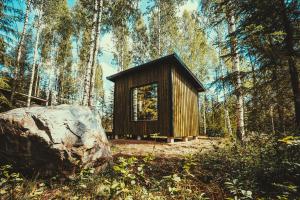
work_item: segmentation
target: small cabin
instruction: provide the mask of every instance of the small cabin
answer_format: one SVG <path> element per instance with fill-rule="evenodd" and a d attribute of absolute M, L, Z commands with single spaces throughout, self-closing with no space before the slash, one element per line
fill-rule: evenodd
<path fill-rule="evenodd" d="M 139 139 L 152 134 L 156 134 L 167 137 L 169 142 L 173 142 L 175 138 L 184 138 L 185 141 L 190 137 L 197 137 L 199 134 L 199 112 L 198 93 L 205 90 L 201 83 L 182 61 L 177 54 L 172 54 L 132 68 L 131 68 L 108 77 L 106 78 L 114 83 L 114 103 L 113 126 L 113 134 L 116 136 L 124 136 L 128 135 L 135 136 Z"/>

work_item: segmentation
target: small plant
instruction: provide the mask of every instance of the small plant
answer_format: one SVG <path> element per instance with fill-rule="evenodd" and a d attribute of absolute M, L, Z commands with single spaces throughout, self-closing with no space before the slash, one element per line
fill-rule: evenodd
<path fill-rule="evenodd" d="M 173 195 L 179 192 L 180 190 L 180 189 L 178 184 L 183 180 L 176 174 L 175 174 L 168 176 L 164 176 L 162 181 L 165 185 L 166 183 L 167 189 L 168 187 L 168 192 L 172 195 Z"/>
<path fill-rule="evenodd" d="M 83 168 L 77 176 L 76 174 L 76 177 L 72 179 L 72 180 L 78 191 L 82 189 L 87 189 L 87 183 L 91 182 L 95 179 L 93 177 L 95 170 L 94 168 L 84 168 L 84 170 Z"/>
<path fill-rule="evenodd" d="M 300 137 L 294 136 L 288 136 L 286 137 L 285 137 L 279 140 L 279 142 L 282 142 L 288 145 L 300 145 Z"/>
<path fill-rule="evenodd" d="M 210 199 L 205 196 L 206 194 L 205 193 L 201 193 L 201 194 L 197 196 L 197 200 L 208 200 Z"/>
<path fill-rule="evenodd" d="M 114 172 L 115 172 L 120 175 L 122 180 L 126 183 L 129 183 L 133 185 L 136 183 L 136 176 L 132 168 L 137 162 L 137 158 L 133 157 L 126 159 L 122 157 L 120 157 L 118 161 L 120 163 L 113 167 Z"/>
<path fill-rule="evenodd" d="M 234 197 L 229 199 L 239 200 L 240 199 L 252 199 L 252 193 L 251 191 L 242 189 L 242 184 L 236 179 L 231 180 L 233 181 L 228 180 L 230 181 L 225 182 L 225 185 L 232 195 L 234 195 Z"/>
<path fill-rule="evenodd" d="M 10 198 L 14 198 L 15 192 L 15 191 L 20 189 L 22 185 L 23 181 L 23 177 L 22 179 L 19 173 L 12 172 L 12 167 L 9 165 L 5 165 L 0 167 L 0 195 L 3 196 L 9 196 Z"/>
<path fill-rule="evenodd" d="M 31 189 L 31 191 L 29 195 L 27 195 L 31 198 L 37 198 L 39 197 L 45 192 L 46 188 L 44 183 L 37 183 L 39 184 L 34 184 L 34 185 Z"/>
<path fill-rule="evenodd" d="M 195 158 L 193 155 L 189 154 L 190 155 L 185 156 L 183 167 L 184 170 L 187 175 L 194 177 L 194 176 L 191 172 L 191 168 L 197 165 Z"/>

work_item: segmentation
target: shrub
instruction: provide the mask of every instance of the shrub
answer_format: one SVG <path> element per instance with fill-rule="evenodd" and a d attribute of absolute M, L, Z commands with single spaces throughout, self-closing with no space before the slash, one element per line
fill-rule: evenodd
<path fill-rule="evenodd" d="M 230 145 L 225 148 L 219 148 L 216 152 L 199 155 L 198 160 L 203 169 L 207 170 L 213 178 L 229 189 L 230 182 L 232 187 L 238 183 L 239 191 L 248 191 L 258 196 L 269 196 L 274 197 L 283 195 L 287 195 L 289 198 L 293 198 L 299 195 L 300 167 L 299 161 L 300 153 L 299 143 L 295 142 L 295 138 L 289 138 L 293 140 L 291 141 L 287 139 L 278 140 L 272 139 L 275 137 L 264 137 L 256 135 L 251 137 L 247 143 L 243 145 Z"/>
<path fill-rule="evenodd" d="M 207 136 L 212 137 L 224 137 L 225 133 L 223 129 L 222 128 L 214 127 L 208 127 L 206 130 L 206 132 Z"/>

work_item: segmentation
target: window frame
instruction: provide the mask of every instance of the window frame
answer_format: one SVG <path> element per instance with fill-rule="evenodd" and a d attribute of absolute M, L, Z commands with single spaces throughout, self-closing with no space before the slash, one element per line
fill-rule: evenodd
<path fill-rule="evenodd" d="M 158 81 L 154 81 L 152 82 L 151 82 L 139 85 L 134 86 L 130 88 L 130 119 L 131 122 L 157 122 L 159 119 L 159 86 Z M 149 85 L 153 85 L 156 84 L 157 86 L 157 118 L 152 120 L 142 119 L 144 120 L 134 120 L 133 111 L 134 107 L 133 102 L 133 93 L 134 89 L 147 86 Z"/>

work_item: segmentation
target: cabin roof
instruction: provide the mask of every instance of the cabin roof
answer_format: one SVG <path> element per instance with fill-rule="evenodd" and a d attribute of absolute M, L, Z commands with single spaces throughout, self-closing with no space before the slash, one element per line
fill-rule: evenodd
<path fill-rule="evenodd" d="M 152 66 L 158 66 L 162 63 L 166 61 L 175 61 L 180 70 L 182 71 L 184 76 L 192 82 L 194 87 L 200 92 L 205 90 L 204 86 L 202 84 L 198 79 L 185 64 L 176 53 L 174 53 L 160 58 L 143 64 L 138 66 L 134 67 L 128 69 L 107 77 L 107 79 L 114 82 L 118 79 L 122 77 L 127 76 L 136 72 Z"/>

